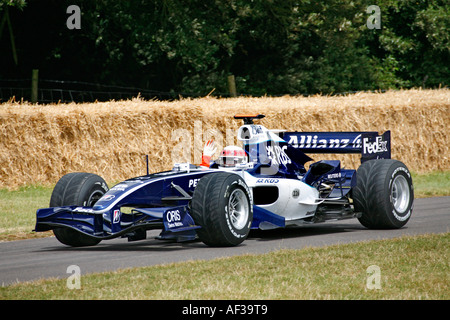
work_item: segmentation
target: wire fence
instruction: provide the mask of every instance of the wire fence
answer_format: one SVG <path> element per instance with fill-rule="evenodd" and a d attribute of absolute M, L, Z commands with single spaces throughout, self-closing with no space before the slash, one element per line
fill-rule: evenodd
<path fill-rule="evenodd" d="M 207 94 L 180 92 L 172 91 L 168 92 L 132 87 L 109 85 L 77 81 L 68 81 L 39 79 L 38 93 L 37 102 L 44 104 L 49 103 L 66 103 L 75 102 L 79 103 L 88 102 L 118 100 L 125 100 L 137 97 L 147 100 L 155 99 L 162 100 L 175 100 L 184 97 L 189 97 L 194 98 L 207 96 Z M 12 99 L 15 101 L 31 101 L 31 79 L 0 79 L 0 103 L 8 101 Z M 378 90 L 350 91 L 327 94 L 328 95 L 346 95 L 361 92 L 384 92 L 387 90 L 382 89 Z M 214 96 L 225 97 L 229 97 L 230 93 L 217 92 L 211 89 L 210 95 L 213 91 Z M 312 94 L 304 93 L 297 93 L 298 96 L 309 96 Z M 252 96 L 240 93 L 241 96 Z M 278 97 L 283 95 L 274 95 Z"/>
<path fill-rule="evenodd" d="M 201 96 L 200 94 L 180 92 L 168 92 L 131 87 L 108 85 L 77 81 L 67 81 L 39 79 L 38 98 L 38 103 L 55 103 L 109 101 L 110 100 L 124 100 L 134 98 L 139 96 L 144 99 L 152 99 L 169 100 L 178 99 L 181 97 L 197 97 Z M 31 84 L 30 79 L 0 79 L 0 103 L 8 101 L 13 98 L 16 101 L 31 101 Z"/>

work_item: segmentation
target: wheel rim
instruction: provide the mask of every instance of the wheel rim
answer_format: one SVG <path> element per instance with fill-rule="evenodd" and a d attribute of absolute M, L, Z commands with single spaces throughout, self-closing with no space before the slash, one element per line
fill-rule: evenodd
<path fill-rule="evenodd" d="M 230 194 L 228 206 L 230 221 L 234 228 L 239 230 L 245 227 L 247 223 L 249 214 L 249 207 L 246 195 L 241 189 L 236 189 Z"/>
<path fill-rule="evenodd" d="M 392 185 L 391 194 L 392 202 L 395 210 L 399 213 L 404 213 L 407 209 L 409 205 L 410 199 L 410 192 L 408 183 L 405 177 L 399 174 L 394 180 Z"/>
<path fill-rule="evenodd" d="M 101 190 L 96 190 L 90 195 L 88 201 L 86 202 L 86 206 L 89 207 L 93 207 L 96 202 L 104 195 L 104 192 L 100 191 Z"/>

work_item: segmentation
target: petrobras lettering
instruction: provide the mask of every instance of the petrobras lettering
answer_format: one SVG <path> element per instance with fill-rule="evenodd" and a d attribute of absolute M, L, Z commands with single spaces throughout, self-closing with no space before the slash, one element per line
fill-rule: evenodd
<path fill-rule="evenodd" d="M 368 138 L 364 138 L 363 141 L 363 153 L 366 154 L 370 154 L 384 152 L 388 151 L 387 146 L 387 142 L 389 141 L 383 141 L 382 137 L 381 136 L 377 136 L 374 142 L 370 142 Z"/>
<path fill-rule="evenodd" d="M 258 184 L 262 183 L 263 184 L 275 184 L 279 182 L 279 179 L 265 178 L 261 178 L 257 179 L 256 183 Z"/>
<path fill-rule="evenodd" d="M 197 184 L 200 179 L 190 179 L 189 181 L 188 188 L 192 188 L 191 187 L 195 188 Z"/>
<path fill-rule="evenodd" d="M 343 133 L 336 132 L 338 133 L 319 134 L 295 134 L 289 136 L 289 144 L 296 148 L 305 149 L 329 149 L 327 148 L 336 149 L 341 148 L 343 149 L 348 148 L 352 148 L 357 149 L 361 148 L 361 134 Z M 335 135 L 335 137 L 329 135 Z"/>
<path fill-rule="evenodd" d="M 272 165 L 277 165 L 281 164 L 286 165 L 291 163 L 291 159 L 289 157 L 285 152 L 287 146 L 280 147 L 279 145 L 274 145 L 276 146 L 266 146 L 267 157 L 272 160 Z"/>

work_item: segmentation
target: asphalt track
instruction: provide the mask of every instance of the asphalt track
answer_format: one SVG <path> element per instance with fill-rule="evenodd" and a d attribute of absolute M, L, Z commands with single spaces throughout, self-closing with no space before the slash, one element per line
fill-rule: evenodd
<path fill-rule="evenodd" d="M 393 238 L 405 235 L 416 235 L 430 233 L 442 233 L 450 231 L 450 197 L 415 199 L 413 215 L 407 225 L 401 229 L 395 230 L 367 230 L 355 219 L 321 223 L 303 227 L 265 231 L 252 231 L 249 238 L 240 246 L 229 248 L 211 248 L 198 241 L 185 243 L 162 242 L 153 238 L 158 235 L 160 231 L 148 231 L 146 240 L 131 242 L 121 238 L 102 242 L 95 247 L 73 248 L 62 245 L 53 237 L 0 243 L 0 285 L 5 286 L 13 283 L 46 278 L 68 278 L 72 273 L 67 271 L 69 266 L 76 265 L 80 268 L 81 275 L 96 272 L 110 271 L 125 268 L 163 264 L 188 260 L 209 259 L 239 255 L 249 253 L 258 254 L 285 248 L 292 249 L 298 249 L 306 247 L 348 243 L 369 240 Z"/>

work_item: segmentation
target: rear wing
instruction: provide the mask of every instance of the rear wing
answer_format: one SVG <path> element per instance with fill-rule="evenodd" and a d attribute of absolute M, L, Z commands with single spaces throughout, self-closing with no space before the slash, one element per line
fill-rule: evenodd
<path fill-rule="evenodd" d="M 391 147 L 390 130 L 380 135 L 376 132 L 281 132 L 280 137 L 293 147 L 298 149 L 305 153 L 328 153 L 351 154 L 361 154 L 361 162 L 373 159 L 391 159 Z"/>

